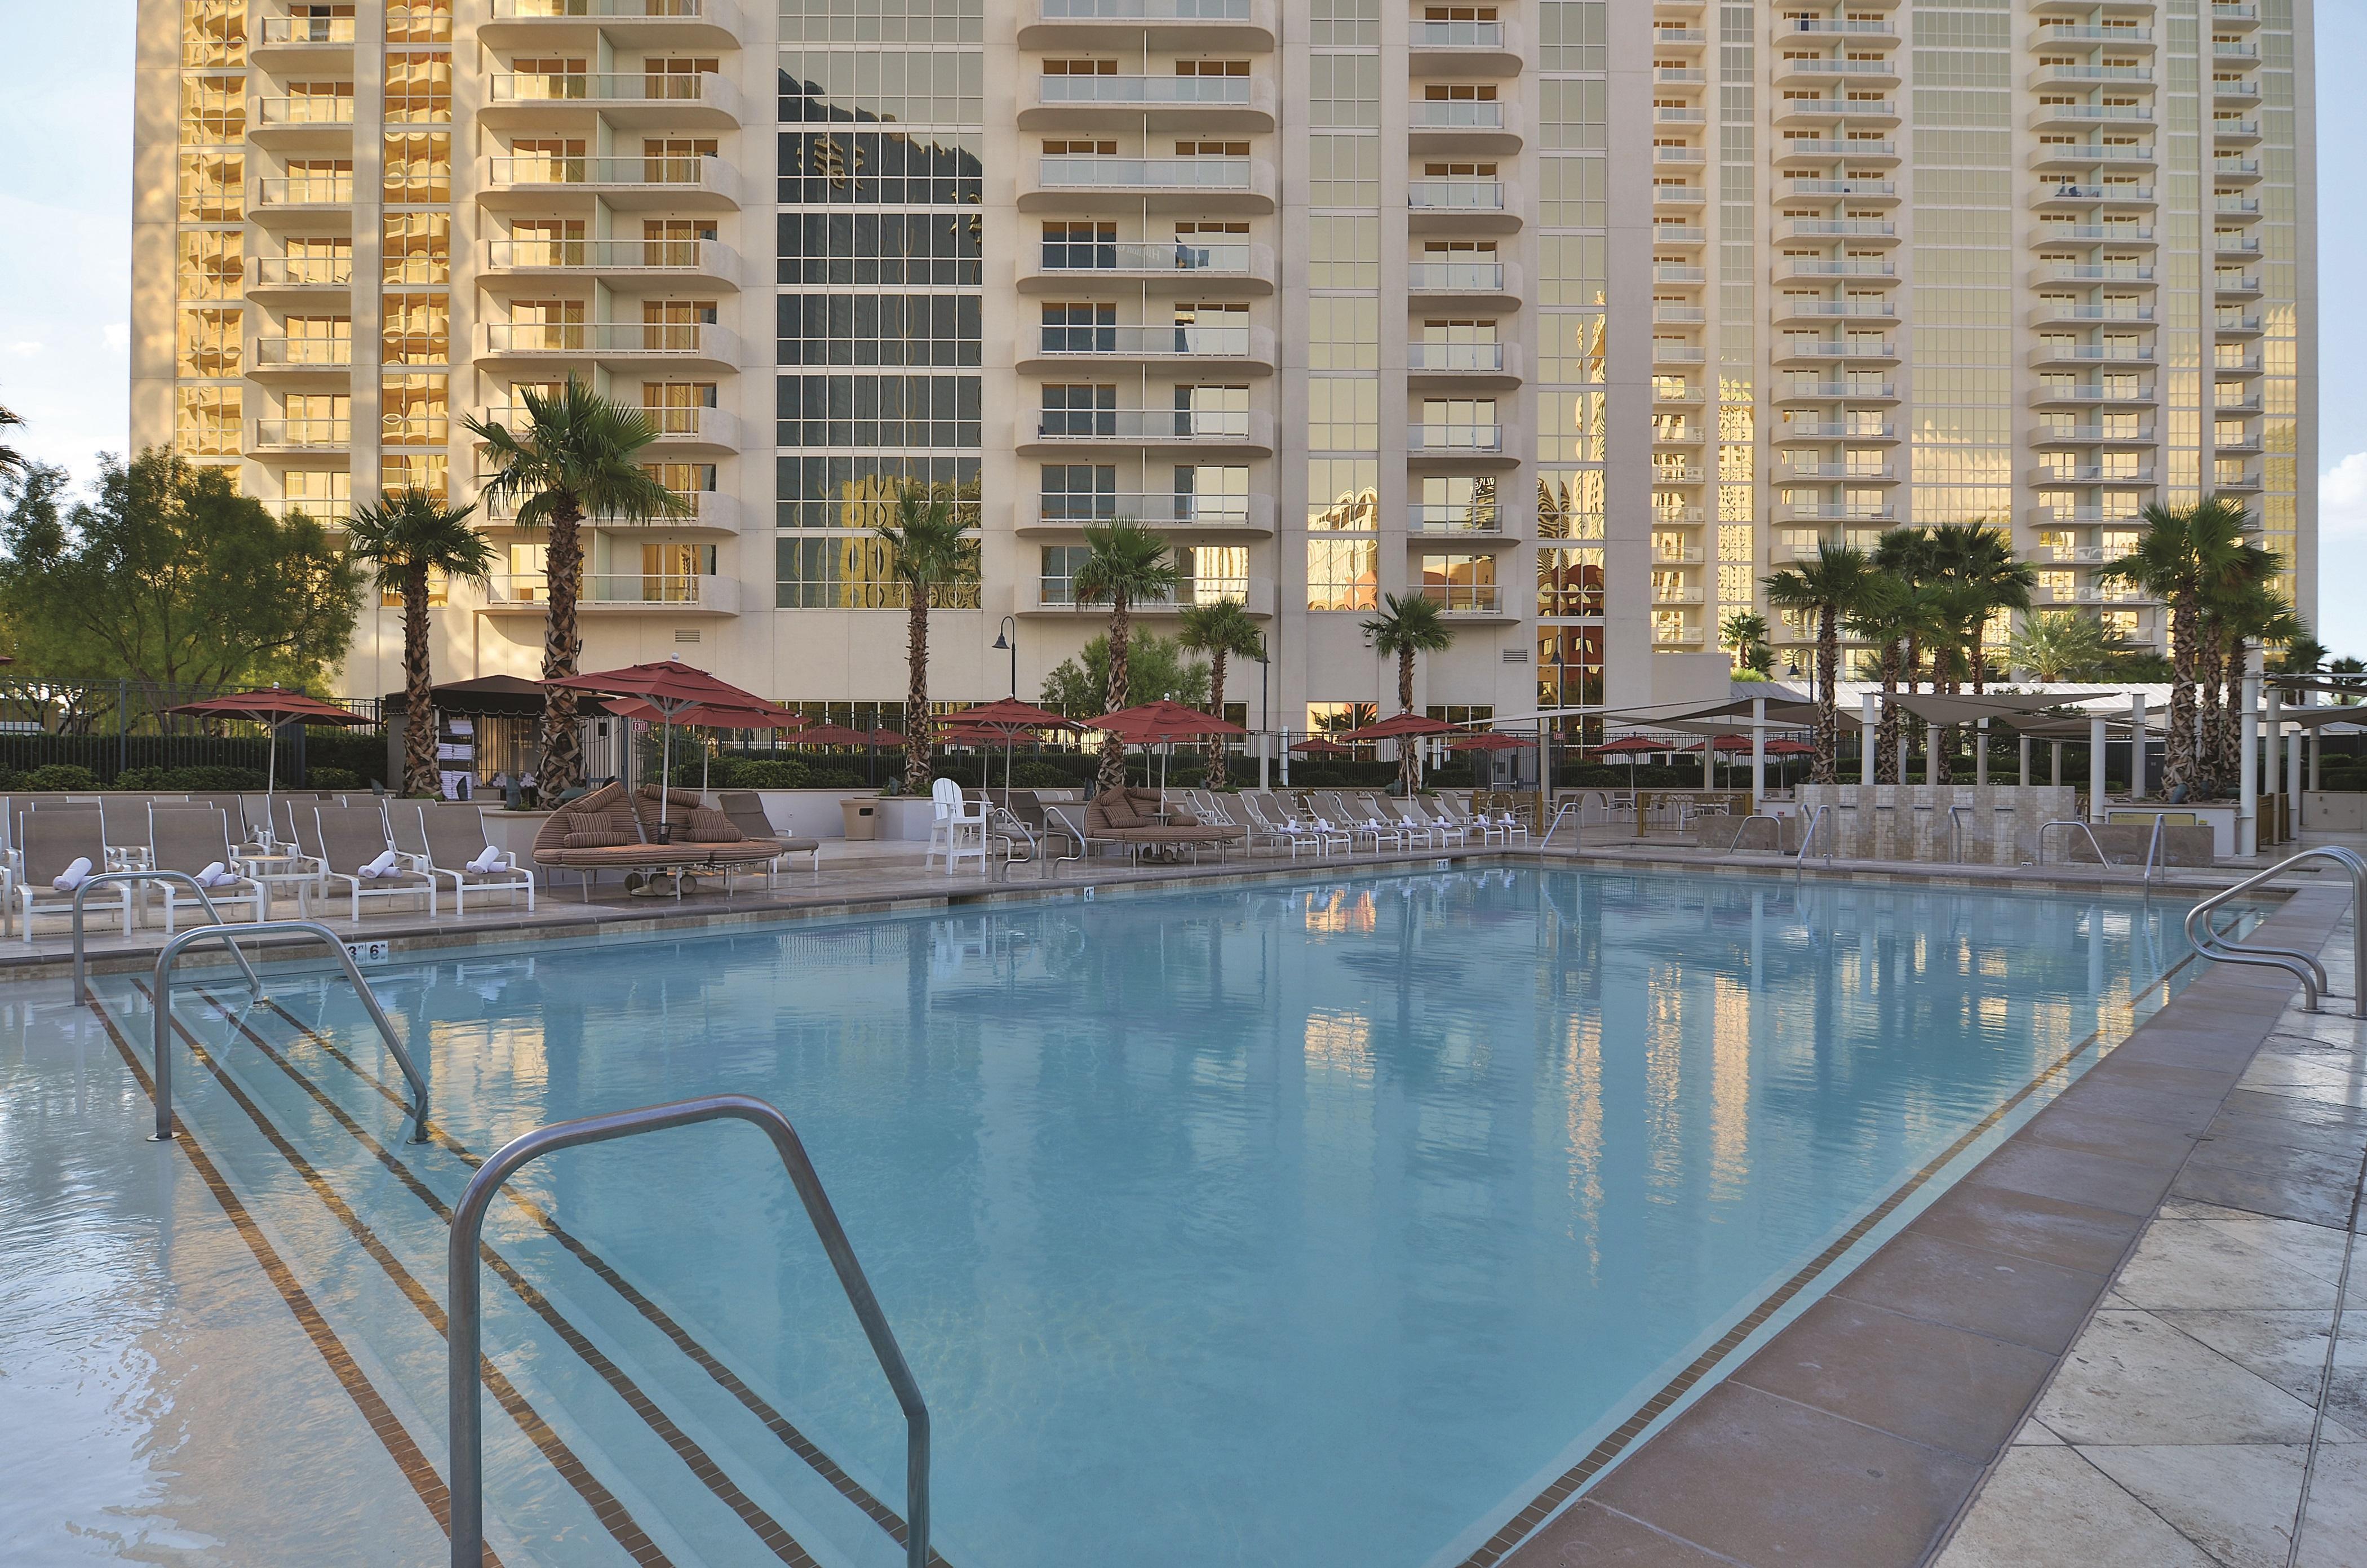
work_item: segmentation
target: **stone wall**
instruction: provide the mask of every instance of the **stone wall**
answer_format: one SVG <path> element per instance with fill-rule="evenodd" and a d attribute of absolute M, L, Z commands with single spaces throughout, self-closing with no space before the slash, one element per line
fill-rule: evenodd
<path fill-rule="evenodd" d="M 1822 804 L 1837 834 L 1830 841 L 1836 856 L 1846 858 L 1945 863 L 1957 858 L 1954 846 L 1960 833 L 1963 863 L 2008 866 L 2036 860 L 2038 833 L 2043 823 L 2076 816 L 2078 790 L 2072 786 L 1807 785 L 1798 789 L 1799 810 L 1805 822 Z M 2057 840 L 2079 836 L 2070 830 L 2058 830 L 2050 836 L 2049 854 L 2062 857 Z M 1827 829 L 1818 829 L 1815 853 L 1820 857 L 1828 845 Z"/>

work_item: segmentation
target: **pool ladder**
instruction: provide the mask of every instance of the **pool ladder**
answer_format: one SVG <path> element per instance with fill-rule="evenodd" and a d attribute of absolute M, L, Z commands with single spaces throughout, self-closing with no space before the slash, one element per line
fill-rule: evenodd
<path fill-rule="evenodd" d="M 527 1163 L 559 1150 L 718 1119 L 739 1119 L 753 1123 L 771 1139 L 906 1418 L 908 1434 L 905 1548 L 907 1568 L 924 1568 L 930 1558 L 930 1422 L 922 1394 L 797 1132 L 778 1108 L 753 1096 L 728 1094 L 631 1109 L 546 1126 L 518 1136 L 497 1152 L 473 1175 L 453 1211 L 447 1241 L 447 1394 L 451 1568 L 480 1568 L 484 1554 L 481 1387 L 480 1240 L 487 1208 L 506 1180 Z"/>
<path fill-rule="evenodd" d="M 2347 847 L 2327 846 L 2309 848 L 2195 903 L 2183 921 L 2187 937 L 2200 957 L 2208 960 L 2276 967 L 2293 973 L 2304 987 L 2305 1011 L 2316 1012 L 2329 989 L 2327 972 L 2316 955 L 2291 949 L 2233 943 L 2213 919 L 2214 912 L 2231 900 L 2264 884 L 2305 860 L 2331 859 L 2349 872 L 2352 885 L 2353 971 L 2352 1017 L 2367 1017 L 2367 990 L 2360 983 L 2367 973 L 2367 861 Z"/>

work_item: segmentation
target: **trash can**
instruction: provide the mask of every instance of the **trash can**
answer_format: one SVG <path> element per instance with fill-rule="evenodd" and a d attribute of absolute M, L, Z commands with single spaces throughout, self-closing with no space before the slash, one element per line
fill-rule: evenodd
<path fill-rule="evenodd" d="M 876 797 L 843 798 L 841 804 L 844 838 L 850 841 L 868 842 L 876 839 L 878 821 Z"/>

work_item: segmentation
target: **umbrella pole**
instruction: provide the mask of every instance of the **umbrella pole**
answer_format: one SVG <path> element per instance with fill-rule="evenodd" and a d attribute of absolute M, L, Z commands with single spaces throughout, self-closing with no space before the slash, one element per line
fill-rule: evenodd
<path fill-rule="evenodd" d="M 267 753 L 266 833 L 266 839 L 275 835 L 277 827 L 275 797 L 276 790 L 276 766 L 277 725 L 270 725 Z"/>

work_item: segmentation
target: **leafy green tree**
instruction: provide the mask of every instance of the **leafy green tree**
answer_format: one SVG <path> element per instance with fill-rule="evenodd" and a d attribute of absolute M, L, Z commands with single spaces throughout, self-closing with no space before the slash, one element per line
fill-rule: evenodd
<path fill-rule="evenodd" d="M 1371 636 L 1376 652 L 1385 657 L 1394 656 L 1398 662 L 1398 694 L 1400 712 L 1410 712 L 1414 691 L 1415 657 L 1420 653 L 1443 652 L 1451 645 L 1455 635 L 1437 599 L 1418 591 L 1408 595 L 1384 595 L 1382 613 L 1361 623 Z M 1399 741 L 1400 792 L 1410 797 L 1418 786 L 1419 748 L 1409 740 Z"/>
<path fill-rule="evenodd" d="M 1157 694 L 1195 708 L 1207 709 L 1210 691 L 1210 665 L 1188 658 L 1180 641 L 1162 638 L 1138 623 L 1132 628 L 1127 660 L 1130 690 Z M 1038 699 L 1045 708 L 1075 718 L 1089 718 L 1104 711 L 1109 680 L 1109 642 L 1105 633 L 1092 638 L 1077 656 L 1061 662 L 1047 676 Z"/>
<path fill-rule="evenodd" d="M 1116 712 L 1129 703 L 1130 614 L 1134 604 L 1168 598 L 1180 582 L 1180 573 L 1164 540 L 1132 518 L 1120 518 L 1105 525 L 1087 525 L 1083 530 L 1089 554 L 1072 576 L 1072 591 L 1079 604 L 1108 603 L 1110 607 L 1105 711 Z M 1123 788 L 1125 744 L 1116 734 L 1104 737 L 1097 770 L 1097 787 L 1103 790 Z"/>
<path fill-rule="evenodd" d="M 1841 619 L 1858 606 L 1875 574 L 1867 553 L 1852 546 L 1820 543 L 1816 558 L 1775 572 L 1763 582 L 1769 604 L 1816 615 L 1818 630 L 1816 651 L 1818 687 L 1812 737 L 1814 751 L 1811 778 L 1817 783 L 1833 783 L 1837 775 L 1838 727 L 1836 688 L 1839 673 L 1839 631 Z"/>
<path fill-rule="evenodd" d="M 1184 608 L 1179 641 L 1184 648 L 1209 655 L 1209 712 L 1222 718 L 1228 662 L 1232 657 L 1262 661 L 1265 655 L 1264 637 L 1240 600 L 1228 598 Z M 1206 787 L 1213 789 L 1226 788 L 1228 753 L 1225 736 L 1214 734 L 1207 738 Z"/>
<path fill-rule="evenodd" d="M 475 416 L 463 419 L 493 472 L 481 490 L 486 498 L 509 504 L 516 524 L 546 533 L 546 635 L 542 676 L 547 680 L 578 674 L 581 651 L 580 611 L 584 560 L 583 528 L 586 518 L 635 524 L 690 515 L 692 506 L 641 466 L 643 450 L 658 437 L 656 427 L 643 413 L 603 397 L 572 375 L 564 389 L 549 394 L 520 389 L 526 416 L 517 430 Z M 576 693 L 555 687 L 546 694 L 538 771 L 542 795 L 549 800 L 583 781 Z"/>
<path fill-rule="evenodd" d="M 2037 681 L 2053 683 L 2097 678 L 2113 673 L 2115 661 L 2126 652 L 2124 642 L 2101 619 L 2071 611 L 2034 613 L 2013 632 L 2008 647 L 2008 660 L 2014 668 L 2027 671 Z"/>
<path fill-rule="evenodd" d="M 65 509 L 61 470 L 28 471 L 0 541 L 0 605 L 29 662 L 58 651 L 85 676 L 129 678 L 156 693 L 276 680 L 292 687 L 316 687 L 345 657 L 357 616 L 360 574 L 319 525 L 298 514 L 277 519 L 255 499 L 239 494 L 226 470 L 194 465 L 165 449 L 153 447 L 125 464 L 105 458 L 95 500 Z"/>
<path fill-rule="evenodd" d="M 951 586 L 977 580 L 980 545 L 966 534 L 951 493 L 908 482 L 899 488 L 892 505 L 892 521 L 878 526 L 874 531 L 894 549 L 891 571 L 903 586 L 908 608 L 908 693 L 903 788 L 907 794 L 922 794 L 930 789 L 931 726 L 928 717 L 928 619 L 932 606 Z"/>
<path fill-rule="evenodd" d="M 353 560 L 373 569 L 379 587 L 400 596 L 403 623 L 403 664 L 406 701 L 402 793 L 431 796 L 440 790 L 432 709 L 428 607 L 432 574 L 481 585 L 489 579 L 497 562 L 492 545 L 469 521 L 474 506 L 449 507 L 414 487 L 355 511 L 348 525 L 348 549 Z"/>

